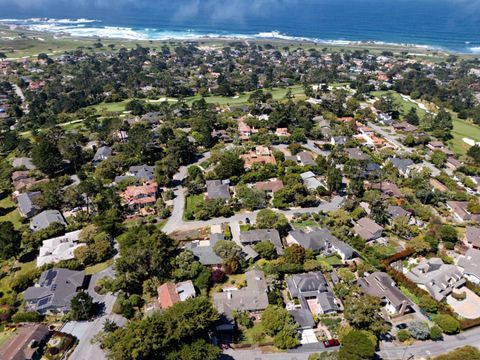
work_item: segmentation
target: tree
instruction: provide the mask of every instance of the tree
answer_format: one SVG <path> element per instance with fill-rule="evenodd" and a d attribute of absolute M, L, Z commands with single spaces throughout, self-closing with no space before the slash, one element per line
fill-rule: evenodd
<path fill-rule="evenodd" d="M 294 347 L 299 344 L 296 330 L 298 325 L 293 318 L 284 307 L 276 305 L 268 305 L 262 314 L 262 318 L 261 323 L 267 335 L 274 337 L 274 345 L 281 349 L 286 349 Z"/>
<path fill-rule="evenodd" d="M 338 360 L 364 360 L 373 359 L 375 355 L 376 344 L 372 342 L 371 337 L 367 331 L 359 330 L 352 330 L 343 338 L 339 353 Z"/>
<path fill-rule="evenodd" d="M 0 259 L 6 260 L 14 256 L 18 255 L 21 247 L 21 234 L 15 229 L 13 224 L 9 220 L 4 222 L 0 222 Z"/>
<path fill-rule="evenodd" d="M 372 203 L 370 216 L 375 222 L 382 225 L 382 224 L 386 224 L 388 220 L 388 215 L 387 215 L 385 203 L 382 200 L 378 199 Z"/>
<path fill-rule="evenodd" d="M 442 151 L 438 150 L 435 150 L 431 156 L 431 161 L 436 167 L 442 169 L 447 159 L 447 155 Z"/>
<path fill-rule="evenodd" d="M 417 320 L 412 322 L 408 324 L 408 329 L 412 337 L 418 340 L 424 340 L 428 339 L 430 334 L 430 330 L 427 323 L 420 321 Z"/>
<path fill-rule="evenodd" d="M 221 156 L 220 160 L 214 171 L 217 177 L 221 179 L 227 179 L 234 176 L 241 176 L 244 172 L 244 160 L 239 157 L 238 155 L 233 152 L 229 151 L 225 151 Z"/>
<path fill-rule="evenodd" d="M 46 174 L 51 176 L 61 169 L 63 163 L 63 159 L 61 154 L 55 142 L 46 136 L 42 136 L 42 137 L 38 139 L 32 150 L 32 161 L 35 166 L 40 170 Z"/>
<path fill-rule="evenodd" d="M 332 167 L 328 170 L 327 175 L 327 185 L 328 189 L 331 193 L 340 190 L 342 186 L 342 174 L 340 170 L 334 167 Z"/>
<path fill-rule="evenodd" d="M 241 251 L 241 249 L 235 242 L 226 240 L 221 240 L 214 244 L 213 250 L 216 254 L 223 259 L 237 258 L 238 260 L 241 256 L 242 249 Z"/>
<path fill-rule="evenodd" d="M 458 238 L 458 234 L 456 229 L 452 226 L 448 225 L 442 225 L 439 230 L 438 234 L 440 238 L 443 242 L 449 242 L 453 243 L 457 242 Z"/>
<path fill-rule="evenodd" d="M 266 206 L 266 195 L 265 191 L 249 187 L 245 185 L 241 185 L 237 187 L 236 194 L 240 201 L 248 210 L 252 211 L 256 209 L 262 208 Z"/>
<path fill-rule="evenodd" d="M 410 109 L 405 117 L 406 122 L 407 122 L 412 125 L 417 126 L 419 125 L 420 120 L 415 107 L 410 108 Z"/>
<path fill-rule="evenodd" d="M 442 330 L 439 326 L 435 325 L 430 328 L 430 330 L 429 335 L 431 340 L 437 341 L 443 339 L 443 334 Z"/>
<path fill-rule="evenodd" d="M 302 265 L 304 263 L 305 259 L 305 249 L 301 246 L 297 244 L 293 244 L 285 248 L 283 256 L 286 262 L 292 264 Z"/>
<path fill-rule="evenodd" d="M 438 310 L 438 306 L 436 301 L 430 296 L 426 294 L 419 298 L 419 306 L 424 310 L 430 313 L 436 313 Z"/>
<path fill-rule="evenodd" d="M 371 331 L 376 334 L 380 334 L 385 333 L 388 329 L 381 315 L 381 312 L 383 307 L 378 298 L 368 295 L 350 295 L 345 302 L 345 310 L 344 312 L 345 318 L 354 328 L 358 329 Z"/>
<path fill-rule="evenodd" d="M 480 164 L 480 146 L 478 145 L 473 145 L 475 146 L 470 147 L 467 152 L 467 155 L 472 158 L 475 163 Z"/>
<path fill-rule="evenodd" d="M 257 228 L 262 229 L 274 229 L 278 230 L 280 234 L 286 234 L 289 228 L 289 224 L 287 218 L 282 214 L 274 211 L 270 209 L 264 209 L 259 211 L 257 215 L 256 224 Z"/>
<path fill-rule="evenodd" d="M 446 354 L 436 357 L 435 360 L 454 360 L 463 359 L 476 360 L 480 360 L 480 350 L 473 346 L 468 345 L 461 348 L 459 348 Z"/>
<path fill-rule="evenodd" d="M 433 321 L 442 329 L 444 333 L 449 335 L 458 333 L 460 329 L 460 325 L 458 321 L 453 317 L 451 315 L 445 314 L 439 314 L 435 316 L 434 315 Z"/>
<path fill-rule="evenodd" d="M 398 331 L 396 335 L 398 340 L 401 342 L 404 342 L 410 339 L 411 339 L 411 335 L 409 330 L 407 329 L 402 329 Z"/>
<path fill-rule="evenodd" d="M 71 301 L 71 308 L 70 313 L 73 319 L 77 321 L 87 320 L 93 316 L 95 311 L 95 305 L 91 296 L 87 292 L 81 291 L 74 296 Z"/>
<path fill-rule="evenodd" d="M 274 259 L 277 255 L 275 248 L 275 247 L 272 242 L 266 241 L 262 241 L 258 243 L 256 243 L 254 248 L 261 258 L 268 260 L 270 260 Z"/>

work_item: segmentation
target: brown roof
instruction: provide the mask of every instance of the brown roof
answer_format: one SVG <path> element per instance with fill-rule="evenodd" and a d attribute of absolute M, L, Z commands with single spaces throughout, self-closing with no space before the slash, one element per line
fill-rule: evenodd
<path fill-rule="evenodd" d="M 270 191 L 274 193 L 282 189 L 284 186 L 283 182 L 280 180 L 277 180 L 273 181 L 256 182 L 255 186 L 257 189 L 266 191 Z"/>
<path fill-rule="evenodd" d="M 244 160 L 245 164 L 244 166 L 246 169 L 250 169 L 255 163 L 264 164 L 271 164 L 276 165 L 276 161 L 274 156 L 272 155 L 259 155 L 255 152 L 253 152 L 246 154 L 242 154 L 240 157 Z"/>
<path fill-rule="evenodd" d="M 15 332 L 5 345 L 0 348 L 0 359 L 5 360 L 19 360 L 30 359 L 39 347 L 32 348 L 30 345 L 32 341 L 41 342 L 49 332 L 47 326 L 42 324 L 24 324 L 18 326 Z"/>
<path fill-rule="evenodd" d="M 180 302 L 180 298 L 176 290 L 176 287 L 174 283 L 164 283 L 164 284 L 160 286 L 157 290 L 158 294 L 158 302 L 160 306 L 162 309 L 166 309 L 170 307 L 179 302 Z"/>

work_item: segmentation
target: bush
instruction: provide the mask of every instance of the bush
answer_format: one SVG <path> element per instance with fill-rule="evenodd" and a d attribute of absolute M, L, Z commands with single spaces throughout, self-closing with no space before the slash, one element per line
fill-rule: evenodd
<path fill-rule="evenodd" d="M 452 297 L 458 301 L 462 301 L 466 299 L 466 292 L 459 293 L 453 292 L 451 293 Z"/>
<path fill-rule="evenodd" d="M 410 339 L 411 337 L 409 330 L 405 329 L 404 329 L 397 331 L 397 338 L 400 342 L 404 342 Z"/>
<path fill-rule="evenodd" d="M 460 323 L 453 316 L 445 314 L 439 314 L 434 317 L 433 320 L 443 331 L 446 334 L 455 334 L 459 332 L 460 328 Z"/>
<path fill-rule="evenodd" d="M 427 340 L 430 334 L 429 328 L 427 324 L 421 321 L 414 321 L 409 324 L 408 328 L 410 333 L 412 337 L 418 340 Z"/>
<path fill-rule="evenodd" d="M 18 312 L 12 316 L 12 321 L 16 323 L 27 322 L 37 322 L 39 321 L 41 317 L 40 316 L 37 312 L 33 311 L 29 312 Z"/>
<path fill-rule="evenodd" d="M 439 326 L 435 325 L 430 329 L 430 339 L 436 341 L 443 339 L 443 334 L 442 330 Z"/>

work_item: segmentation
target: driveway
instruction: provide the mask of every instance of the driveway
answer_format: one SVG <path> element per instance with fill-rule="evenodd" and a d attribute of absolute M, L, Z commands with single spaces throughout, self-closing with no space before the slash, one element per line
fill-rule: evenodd
<path fill-rule="evenodd" d="M 454 310 L 457 313 L 461 316 L 468 319 L 475 319 L 480 317 L 480 297 L 478 296 L 469 289 L 465 287 L 461 290 L 464 291 L 466 295 L 465 299 L 461 301 L 457 300 L 450 294 L 447 298 L 447 302 Z"/>

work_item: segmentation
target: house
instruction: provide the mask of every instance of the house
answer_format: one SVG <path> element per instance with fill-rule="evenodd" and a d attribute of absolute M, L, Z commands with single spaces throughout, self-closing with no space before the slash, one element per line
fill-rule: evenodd
<path fill-rule="evenodd" d="M 388 126 L 392 125 L 393 121 L 393 118 L 391 114 L 389 114 L 381 112 L 381 113 L 378 114 L 377 119 L 380 123 L 384 123 L 383 124 Z"/>
<path fill-rule="evenodd" d="M 451 156 L 449 157 L 448 157 L 445 164 L 447 167 L 448 168 L 454 171 L 461 167 L 463 165 L 460 161 L 455 158 Z"/>
<path fill-rule="evenodd" d="M 310 171 L 301 174 L 302 181 L 305 187 L 309 190 L 315 190 L 319 188 L 320 187 L 325 187 L 326 189 L 326 184 L 325 184 L 319 180 L 318 179 L 314 173 Z"/>
<path fill-rule="evenodd" d="M 253 164 L 271 164 L 276 165 L 276 161 L 274 156 L 268 148 L 263 146 L 257 146 L 255 151 L 252 151 L 248 153 L 239 156 L 244 160 L 244 168 L 248 170 L 252 168 Z"/>
<path fill-rule="evenodd" d="M 356 222 L 354 226 L 354 230 L 361 238 L 367 242 L 379 239 L 382 235 L 384 228 L 369 218 L 364 217 L 360 219 Z"/>
<path fill-rule="evenodd" d="M 128 176 L 129 176 L 142 180 L 147 181 L 151 181 L 155 179 L 155 166 L 143 165 L 139 165 L 141 166 L 131 166 L 126 174 Z"/>
<path fill-rule="evenodd" d="M 382 193 L 382 197 L 385 199 L 392 197 L 399 198 L 403 197 L 401 191 L 396 184 L 392 183 L 388 181 L 383 181 L 383 182 L 371 184 L 369 188 L 376 190 L 380 190 Z"/>
<path fill-rule="evenodd" d="M 265 191 L 268 193 L 273 193 L 273 194 L 282 189 L 284 186 L 283 182 L 280 180 L 274 180 L 270 181 L 256 182 L 255 187 L 256 189 Z"/>
<path fill-rule="evenodd" d="M 465 280 L 461 271 L 456 265 L 446 264 L 439 258 L 423 259 L 418 265 L 409 271 L 406 275 L 409 279 L 417 284 L 421 288 L 429 292 L 431 296 L 438 301 L 442 301 L 447 296 L 454 290 L 458 289 L 465 284 Z"/>
<path fill-rule="evenodd" d="M 308 272 L 310 273 L 292 275 L 286 278 L 287 285 L 287 289 L 292 299 L 298 299 L 299 304 L 299 308 L 310 311 L 313 315 L 330 314 L 336 313 L 339 309 L 333 292 L 324 276 L 321 272 Z"/>
<path fill-rule="evenodd" d="M 213 130 L 211 133 L 212 138 L 218 141 L 222 141 L 225 143 L 229 143 L 233 142 L 233 139 L 229 136 L 225 130 Z"/>
<path fill-rule="evenodd" d="M 455 219 L 459 222 L 470 222 L 468 221 L 476 222 L 480 221 L 480 214 L 471 214 L 468 210 L 468 202 L 466 201 L 447 201 L 446 204 L 449 209 L 453 214 Z"/>
<path fill-rule="evenodd" d="M 168 282 L 163 284 L 157 288 L 158 297 L 157 299 L 160 309 L 167 309 L 179 302 L 188 300 L 188 299 L 196 297 L 196 292 L 193 284 L 191 280 L 188 280 L 183 282 L 175 283 Z"/>
<path fill-rule="evenodd" d="M 254 134 L 258 133 L 258 130 L 249 126 L 249 125 L 245 123 L 244 119 L 243 118 L 238 121 L 238 130 L 240 138 L 245 141 L 249 139 L 252 134 Z"/>
<path fill-rule="evenodd" d="M 39 190 L 34 192 L 28 192 L 22 193 L 16 196 L 15 201 L 17 202 L 19 211 L 21 216 L 26 218 L 30 218 L 40 211 L 40 207 L 34 204 L 34 200 L 40 197 L 41 193 Z"/>
<path fill-rule="evenodd" d="M 136 186 L 135 185 L 129 186 L 124 190 L 126 191 L 119 193 L 122 200 L 123 205 L 127 206 L 131 210 L 135 210 L 142 209 L 148 206 L 154 206 L 156 202 L 158 193 L 158 186 L 156 182 L 146 182 L 142 185 Z"/>
<path fill-rule="evenodd" d="M 206 198 L 210 200 L 218 199 L 229 200 L 231 197 L 229 189 L 229 180 L 207 180 L 206 183 L 207 190 L 207 194 Z"/>
<path fill-rule="evenodd" d="M 79 238 L 81 230 L 70 232 L 62 236 L 50 239 L 44 240 L 39 250 L 39 254 L 37 257 L 37 267 L 41 267 L 46 264 L 55 263 L 60 261 L 74 259 L 75 257 L 74 253 L 77 248 L 87 245 L 83 243 L 78 243 Z"/>
<path fill-rule="evenodd" d="M 55 223 L 59 223 L 65 226 L 67 225 L 61 213 L 57 210 L 46 210 L 31 218 L 30 227 L 31 231 L 36 231 L 44 229 Z"/>
<path fill-rule="evenodd" d="M 41 358 L 42 354 L 41 354 L 43 346 L 46 342 L 49 335 L 49 329 L 47 325 L 36 323 L 24 323 L 20 324 L 17 324 L 15 331 L 0 348 L 0 359 L 5 360 L 37 360 Z"/>
<path fill-rule="evenodd" d="M 394 220 L 395 219 L 404 217 L 405 218 L 410 219 L 411 215 L 411 213 L 402 208 L 403 207 L 397 206 L 389 205 L 386 210 L 387 213 L 390 218 Z"/>
<path fill-rule="evenodd" d="M 225 261 L 214 252 L 213 248 L 216 243 L 221 240 L 225 240 L 223 233 L 220 226 L 212 226 L 210 235 L 209 240 L 199 240 L 186 243 L 185 249 L 190 250 L 198 260 L 201 264 L 215 268 L 221 268 L 224 262 Z"/>
<path fill-rule="evenodd" d="M 475 249 L 480 249 L 480 228 L 472 226 L 466 226 L 465 230 L 464 243 L 468 244 L 470 246 Z"/>
<path fill-rule="evenodd" d="M 443 142 L 439 141 L 431 141 L 425 146 L 429 149 L 433 151 L 440 151 L 446 148 L 445 144 Z"/>
<path fill-rule="evenodd" d="M 296 155 L 297 161 L 300 165 L 305 166 L 315 166 L 316 164 L 312 156 L 309 152 L 303 151 Z"/>
<path fill-rule="evenodd" d="M 431 178 L 429 181 L 430 187 L 431 185 L 433 189 L 441 192 L 445 192 L 448 191 L 448 187 L 446 186 L 442 183 L 436 179 L 435 178 Z"/>
<path fill-rule="evenodd" d="M 31 187 L 38 182 L 33 178 L 29 176 L 30 172 L 28 171 L 14 171 L 11 176 L 13 187 L 14 187 L 16 191 L 22 191 Z"/>
<path fill-rule="evenodd" d="M 394 157 L 389 159 L 389 161 L 394 167 L 398 169 L 400 175 L 404 177 L 408 177 L 412 166 L 414 165 L 413 161 L 410 159 L 406 159 Z"/>
<path fill-rule="evenodd" d="M 24 294 L 25 306 L 25 311 L 35 311 L 41 314 L 59 313 L 62 314 L 70 311 L 70 303 L 72 299 L 83 286 L 85 275 L 83 271 L 76 271 L 65 269 L 53 268 L 43 272 L 37 284 L 27 289 Z"/>
<path fill-rule="evenodd" d="M 419 129 L 417 127 L 406 122 L 399 122 L 401 123 L 397 123 L 393 124 L 393 128 L 397 131 L 411 132 L 415 132 Z"/>
<path fill-rule="evenodd" d="M 459 256 L 457 262 L 457 266 L 463 270 L 463 276 L 468 280 L 476 285 L 480 285 L 480 250 L 471 248 L 463 255 Z"/>
<path fill-rule="evenodd" d="M 332 137 L 331 138 L 331 145 L 334 145 L 341 146 L 345 145 L 348 140 L 348 137 L 344 136 L 334 136 Z"/>
<path fill-rule="evenodd" d="M 229 289 L 213 295 L 213 302 L 216 309 L 223 317 L 224 323 L 216 327 L 219 330 L 227 330 L 233 328 L 233 313 L 235 310 L 248 312 L 252 316 L 259 316 L 262 311 L 269 305 L 267 293 L 268 288 L 264 273 L 261 271 L 256 269 L 245 272 L 247 286 L 240 289 Z"/>
<path fill-rule="evenodd" d="M 279 137 L 286 137 L 290 136 L 290 133 L 289 133 L 287 128 L 277 128 L 275 132 L 275 135 Z"/>
<path fill-rule="evenodd" d="M 352 159 L 359 161 L 365 161 L 369 160 L 369 156 L 367 155 L 361 150 L 357 148 L 345 148 L 344 151 L 347 158 Z"/>
<path fill-rule="evenodd" d="M 263 241 L 267 241 L 273 244 L 278 255 L 283 255 L 283 245 L 278 231 L 274 229 L 258 229 L 256 230 L 242 231 L 240 234 L 240 242 L 245 245 L 251 245 L 256 244 Z"/>
<path fill-rule="evenodd" d="M 352 247 L 337 238 L 327 229 L 315 228 L 308 232 L 301 230 L 293 230 L 289 232 L 286 241 L 288 245 L 296 244 L 301 246 L 305 249 L 308 249 L 314 251 L 322 251 L 326 253 L 337 253 L 341 257 L 343 261 L 351 259 L 355 253 Z"/>
<path fill-rule="evenodd" d="M 109 158 L 112 154 L 112 148 L 107 146 L 101 146 L 103 147 L 99 147 L 96 152 L 92 161 L 93 165 L 96 166 L 103 161 Z"/>
<path fill-rule="evenodd" d="M 28 170 L 35 170 L 36 168 L 36 166 L 32 163 L 32 159 L 27 157 L 21 157 L 19 158 L 15 158 L 13 161 L 12 166 L 15 168 L 24 168 Z"/>
<path fill-rule="evenodd" d="M 388 274 L 378 271 L 358 280 L 359 287 L 366 294 L 379 298 L 387 311 L 391 315 L 398 315 L 402 316 L 406 313 L 413 311 L 413 305 L 409 298 L 404 295 L 395 284 L 395 283 Z"/>

